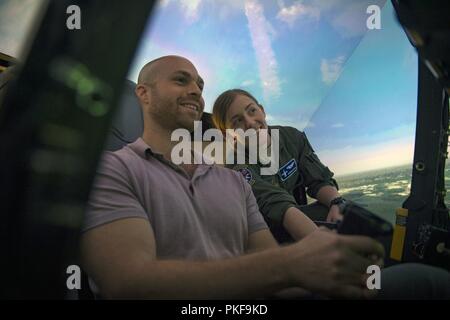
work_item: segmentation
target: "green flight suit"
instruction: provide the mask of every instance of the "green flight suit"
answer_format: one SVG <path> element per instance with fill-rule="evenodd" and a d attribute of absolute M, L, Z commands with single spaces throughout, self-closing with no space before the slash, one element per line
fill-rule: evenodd
<path fill-rule="evenodd" d="M 309 210 L 304 205 L 307 203 L 297 203 L 293 193 L 299 186 L 306 189 L 309 196 L 315 198 L 320 188 L 327 185 L 338 187 L 337 183 L 333 178 L 333 173 L 325 166 L 320 161 L 310 144 L 304 132 L 302 132 L 292 127 L 280 126 L 270 126 L 268 130 L 279 129 L 279 169 L 277 175 L 260 175 L 261 164 L 232 165 L 231 168 L 240 172 L 251 185 L 260 210 L 271 228 L 272 232 L 276 230 L 280 231 L 282 221 L 285 213 L 288 208 L 295 206 L 299 208 L 314 220 L 325 220 L 328 208 L 318 203 L 309 207 L 314 208 L 314 210 Z M 320 219 L 314 212 L 316 208 L 321 210 Z"/>

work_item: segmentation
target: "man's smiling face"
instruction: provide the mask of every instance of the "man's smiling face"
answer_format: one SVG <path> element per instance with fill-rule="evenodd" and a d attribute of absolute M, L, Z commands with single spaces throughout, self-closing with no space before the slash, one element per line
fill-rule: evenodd
<path fill-rule="evenodd" d="M 170 130 L 174 130 L 180 128 L 184 128 L 192 131 L 194 128 L 194 121 L 200 120 L 204 109 L 204 101 L 202 96 L 203 84 L 203 79 L 199 76 L 197 71 L 191 62 L 183 58 L 174 56 L 170 56 L 154 62 L 155 66 L 151 66 L 151 78 L 140 84 L 146 87 L 148 96 L 148 104 L 145 109 L 153 119 L 157 121 L 163 127 Z"/>

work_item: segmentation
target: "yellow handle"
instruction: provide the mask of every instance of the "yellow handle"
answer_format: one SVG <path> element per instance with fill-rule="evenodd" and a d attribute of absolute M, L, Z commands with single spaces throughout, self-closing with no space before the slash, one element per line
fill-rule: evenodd
<path fill-rule="evenodd" d="M 404 246 L 406 231 L 406 227 L 408 214 L 408 210 L 404 208 L 398 208 L 396 211 L 396 223 L 394 229 L 392 242 L 391 247 L 390 255 L 391 259 L 399 261 L 403 260 L 402 259 Z"/>

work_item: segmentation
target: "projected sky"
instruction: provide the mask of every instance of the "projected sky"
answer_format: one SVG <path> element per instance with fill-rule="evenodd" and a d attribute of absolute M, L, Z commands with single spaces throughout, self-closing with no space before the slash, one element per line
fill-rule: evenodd
<path fill-rule="evenodd" d="M 417 55 L 397 22 L 390 0 L 307 0 L 301 1 L 243 0 L 166 0 L 158 3 L 143 35 L 128 77 L 135 81 L 140 69 L 145 63 L 161 55 L 174 54 L 182 55 L 193 61 L 205 81 L 204 95 L 206 103 L 206 111 L 210 111 L 215 98 L 224 90 L 237 87 L 247 89 L 259 99 L 265 107 L 270 124 L 289 125 L 305 131 L 318 155 L 337 175 L 398 165 L 412 162 L 417 94 Z M 17 56 L 31 21 L 33 11 L 42 0 L 20 1 L 0 0 L 0 51 Z M 381 10 L 381 30 L 368 30 L 366 23 L 370 13 L 365 12 L 369 5 L 377 5 Z"/>

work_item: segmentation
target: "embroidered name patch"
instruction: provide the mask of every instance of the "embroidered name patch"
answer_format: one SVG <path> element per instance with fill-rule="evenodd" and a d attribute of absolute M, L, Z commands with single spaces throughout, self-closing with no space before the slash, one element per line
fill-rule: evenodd
<path fill-rule="evenodd" d="M 278 173 L 282 181 L 284 181 L 286 180 L 293 174 L 297 171 L 297 164 L 295 159 L 292 159 L 290 160 L 280 168 Z"/>

